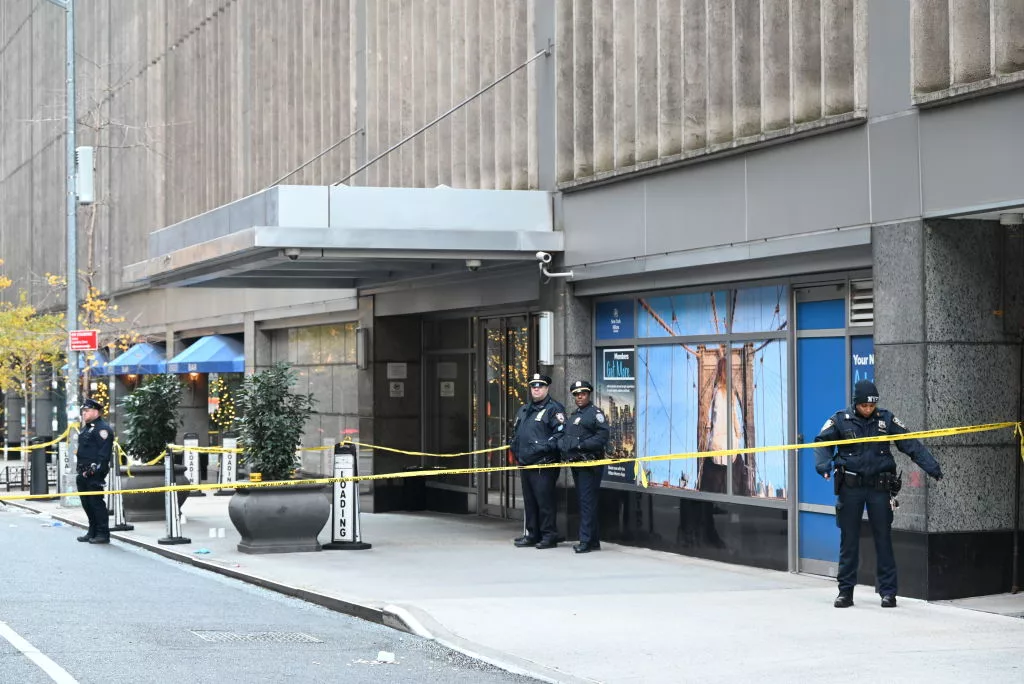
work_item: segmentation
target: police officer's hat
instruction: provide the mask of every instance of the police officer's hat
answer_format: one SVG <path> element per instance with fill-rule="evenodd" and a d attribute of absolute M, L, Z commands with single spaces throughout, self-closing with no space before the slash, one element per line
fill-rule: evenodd
<path fill-rule="evenodd" d="M 593 393 L 593 387 L 591 383 L 585 380 L 578 380 L 574 382 L 571 388 L 571 393 L 574 395 L 581 392 Z"/>
<path fill-rule="evenodd" d="M 539 373 L 534 373 L 528 382 L 529 386 L 549 386 L 552 381 L 550 377 L 546 375 Z"/>
<path fill-rule="evenodd" d="M 879 400 L 879 393 L 874 383 L 868 380 L 860 380 L 855 386 L 853 399 L 854 404 L 873 403 L 877 404 Z"/>
<path fill-rule="evenodd" d="M 82 410 L 87 409 L 94 409 L 102 413 L 103 412 L 103 408 L 102 404 L 95 400 L 90 398 L 83 401 L 81 408 Z"/>

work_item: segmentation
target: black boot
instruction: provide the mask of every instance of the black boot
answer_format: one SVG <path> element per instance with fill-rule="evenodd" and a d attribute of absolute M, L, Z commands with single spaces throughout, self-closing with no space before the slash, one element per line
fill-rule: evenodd
<path fill-rule="evenodd" d="M 834 602 L 834 608 L 845 608 L 850 607 L 854 605 L 853 600 L 852 594 L 839 593 Z"/>
<path fill-rule="evenodd" d="M 89 542 L 93 537 L 93 533 L 89 532 L 84 535 L 77 537 L 77 541 L 80 542 Z"/>
<path fill-rule="evenodd" d="M 886 608 L 895 608 L 897 605 L 896 597 L 893 595 L 887 595 L 882 597 L 881 602 L 881 607 Z"/>
<path fill-rule="evenodd" d="M 535 546 L 538 540 L 534 538 L 525 535 L 514 540 L 514 545 L 519 548 L 530 547 Z"/>
<path fill-rule="evenodd" d="M 92 538 L 88 540 L 88 543 L 93 544 L 110 544 L 110 539 L 109 535 L 105 536 L 97 536 Z"/>

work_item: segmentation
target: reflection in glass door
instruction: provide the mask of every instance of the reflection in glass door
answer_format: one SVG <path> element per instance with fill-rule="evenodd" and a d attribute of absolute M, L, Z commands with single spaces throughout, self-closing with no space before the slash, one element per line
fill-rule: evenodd
<path fill-rule="evenodd" d="M 482 356 L 483 396 L 483 446 L 488 449 L 508 444 L 517 411 L 527 399 L 526 381 L 529 375 L 531 352 L 529 320 L 526 316 L 483 319 L 481 341 L 484 348 Z M 480 514 L 509 519 L 522 519 L 522 500 L 517 473 L 508 471 L 486 474 L 480 478 L 479 509 Z M 484 453 L 478 460 L 480 465 L 491 467 L 510 464 L 507 450 Z"/>

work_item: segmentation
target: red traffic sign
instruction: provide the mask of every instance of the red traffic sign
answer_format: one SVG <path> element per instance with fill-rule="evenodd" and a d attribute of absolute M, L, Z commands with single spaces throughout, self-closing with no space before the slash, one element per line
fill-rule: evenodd
<path fill-rule="evenodd" d="M 98 349 L 98 330 L 74 330 L 70 332 L 70 351 L 93 351 Z"/>

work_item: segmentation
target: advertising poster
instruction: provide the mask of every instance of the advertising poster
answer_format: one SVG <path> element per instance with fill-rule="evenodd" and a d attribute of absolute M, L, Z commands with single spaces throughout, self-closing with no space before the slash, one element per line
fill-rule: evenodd
<path fill-rule="evenodd" d="M 633 299 L 598 302 L 595 308 L 595 318 L 596 338 L 600 340 L 631 339 L 635 336 L 634 313 L 634 303 Z"/>
<path fill-rule="evenodd" d="M 869 336 L 851 337 L 851 380 L 854 387 L 858 381 L 867 380 L 874 382 L 874 362 L 873 337 Z"/>
<path fill-rule="evenodd" d="M 607 454 L 609 458 L 629 458 L 635 456 L 636 436 L 635 412 L 636 402 L 635 347 L 609 347 L 598 349 L 598 371 L 595 388 L 597 403 L 609 420 L 610 436 Z M 630 462 L 607 466 L 605 476 L 605 481 L 635 483 L 634 466 Z"/>

